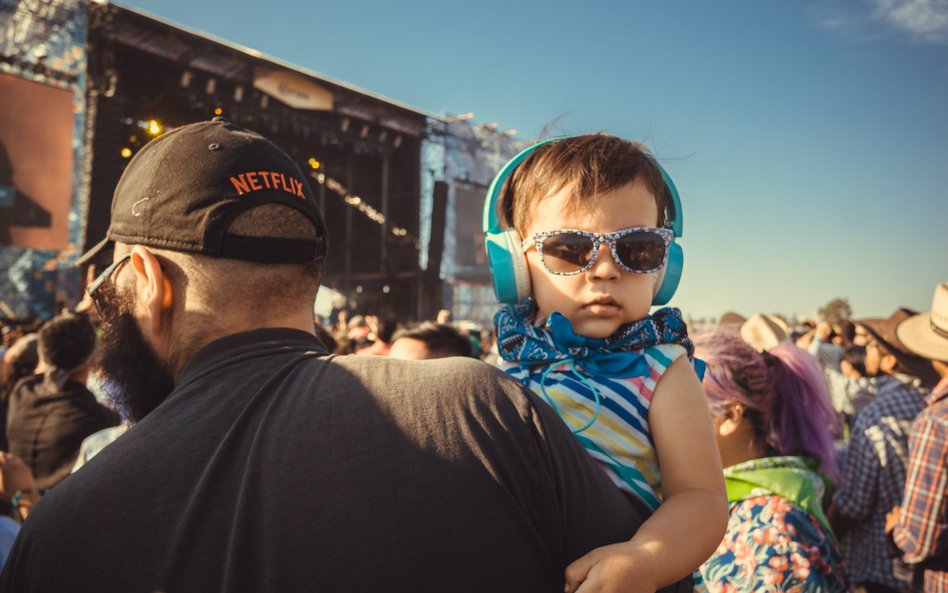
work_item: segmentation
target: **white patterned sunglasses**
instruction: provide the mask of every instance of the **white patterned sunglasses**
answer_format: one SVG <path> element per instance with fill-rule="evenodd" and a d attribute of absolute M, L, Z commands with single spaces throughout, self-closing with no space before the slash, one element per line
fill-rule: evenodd
<path fill-rule="evenodd" d="M 602 244 L 608 244 L 614 260 L 624 271 L 641 274 L 657 272 L 665 265 L 666 255 L 674 234 L 671 229 L 651 227 L 632 227 L 606 234 L 570 229 L 537 232 L 522 242 L 522 248 L 525 253 L 532 245 L 537 249 L 542 264 L 549 273 L 556 275 L 577 275 L 589 269 L 595 264 Z"/>

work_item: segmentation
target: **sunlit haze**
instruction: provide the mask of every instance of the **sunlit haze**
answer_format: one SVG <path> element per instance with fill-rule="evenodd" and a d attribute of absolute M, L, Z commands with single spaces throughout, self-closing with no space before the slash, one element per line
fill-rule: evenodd
<path fill-rule="evenodd" d="M 474 112 L 476 120 L 518 130 L 518 138 L 602 130 L 646 142 L 676 181 L 683 198 L 685 274 L 674 302 L 692 317 L 716 317 L 727 310 L 808 316 L 835 297 L 848 298 L 856 317 L 886 316 L 900 305 L 927 311 L 935 284 L 948 280 L 948 23 L 948 7 L 936 0 L 906 2 L 882 0 L 773 2 L 746 0 L 727 2 L 505 2 L 486 0 L 477 3 L 324 1 L 316 3 L 280 0 L 274 2 L 139 0 L 126 5 L 261 52 L 436 115 Z"/>

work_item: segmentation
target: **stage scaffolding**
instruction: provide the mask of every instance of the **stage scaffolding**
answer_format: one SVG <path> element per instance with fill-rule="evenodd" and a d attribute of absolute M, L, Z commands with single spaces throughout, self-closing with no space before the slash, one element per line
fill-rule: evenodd
<path fill-rule="evenodd" d="M 149 139 L 171 127 L 219 115 L 265 135 L 287 151 L 309 175 L 330 231 L 330 253 L 325 266 L 324 283 L 345 295 L 354 307 L 412 319 L 421 307 L 419 252 L 420 153 L 427 122 L 426 114 L 244 48 L 185 29 L 136 11 L 109 4 L 89 6 L 89 111 L 95 113 L 91 142 L 92 175 L 86 198 L 88 206 L 83 249 L 103 238 L 108 222 L 111 193 L 127 161 Z"/>
<path fill-rule="evenodd" d="M 129 159 L 150 139 L 175 126 L 220 115 L 269 137 L 291 154 L 307 174 L 330 228 L 330 250 L 323 283 L 343 294 L 352 308 L 407 320 L 432 318 L 442 306 L 455 310 L 455 317 L 486 321 L 493 307 L 479 224 L 481 195 L 496 169 L 520 147 L 510 131 L 502 132 L 493 124 L 475 125 L 467 115 L 434 117 L 407 106 L 245 48 L 115 4 L 77 0 L 0 0 L 0 84 L 24 80 L 72 94 L 72 106 L 63 129 L 72 155 L 58 164 L 68 178 L 68 193 L 55 209 L 34 200 L 41 193 L 16 186 L 11 163 L 38 160 L 21 154 L 0 162 L 0 318 L 49 317 L 78 300 L 85 279 L 73 264 L 77 255 L 99 241 L 107 230 L 112 192 Z M 22 240 L 22 225 L 62 229 L 53 241 Z"/>

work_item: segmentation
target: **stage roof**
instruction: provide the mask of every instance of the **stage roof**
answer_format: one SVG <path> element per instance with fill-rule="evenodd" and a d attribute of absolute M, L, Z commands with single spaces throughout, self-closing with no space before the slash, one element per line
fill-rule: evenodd
<path fill-rule="evenodd" d="M 256 50 L 212 35 L 189 28 L 141 10 L 127 7 L 114 3 L 97 1 L 92 4 L 106 5 L 157 23 L 166 27 L 243 54 L 255 61 L 268 63 L 312 79 L 322 84 L 369 98 L 392 107 L 409 112 L 414 115 L 429 118 L 438 118 L 436 116 L 389 98 L 367 91 L 356 86 L 333 79 L 311 70 L 289 63 Z M 161 53 L 174 52 L 184 56 L 191 49 L 186 47 L 172 48 L 142 31 L 123 31 L 118 32 L 122 42 L 150 52 Z M 251 64 L 230 62 L 219 66 L 230 66 L 229 70 L 218 68 L 218 74 L 230 77 L 251 76 L 241 70 L 252 68 Z M 213 69 L 212 63 L 191 63 L 190 66 L 206 70 Z"/>

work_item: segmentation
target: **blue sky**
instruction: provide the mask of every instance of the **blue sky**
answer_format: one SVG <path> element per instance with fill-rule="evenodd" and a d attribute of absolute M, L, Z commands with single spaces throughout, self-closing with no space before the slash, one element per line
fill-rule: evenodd
<path fill-rule="evenodd" d="M 251 48 L 434 114 L 474 112 L 479 123 L 493 122 L 529 141 L 543 132 L 574 133 L 601 130 L 644 141 L 655 152 L 680 187 L 685 213 L 685 276 L 673 303 L 694 316 L 718 316 L 726 310 L 809 315 L 834 297 L 848 298 L 857 317 L 886 316 L 901 305 L 927 311 L 936 283 L 948 281 L 948 8 L 946 0 L 773 0 L 622 2 L 596 0 L 528 2 L 485 0 L 475 3 L 416 2 L 300 1 L 138 0 L 124 4 Z"/>

